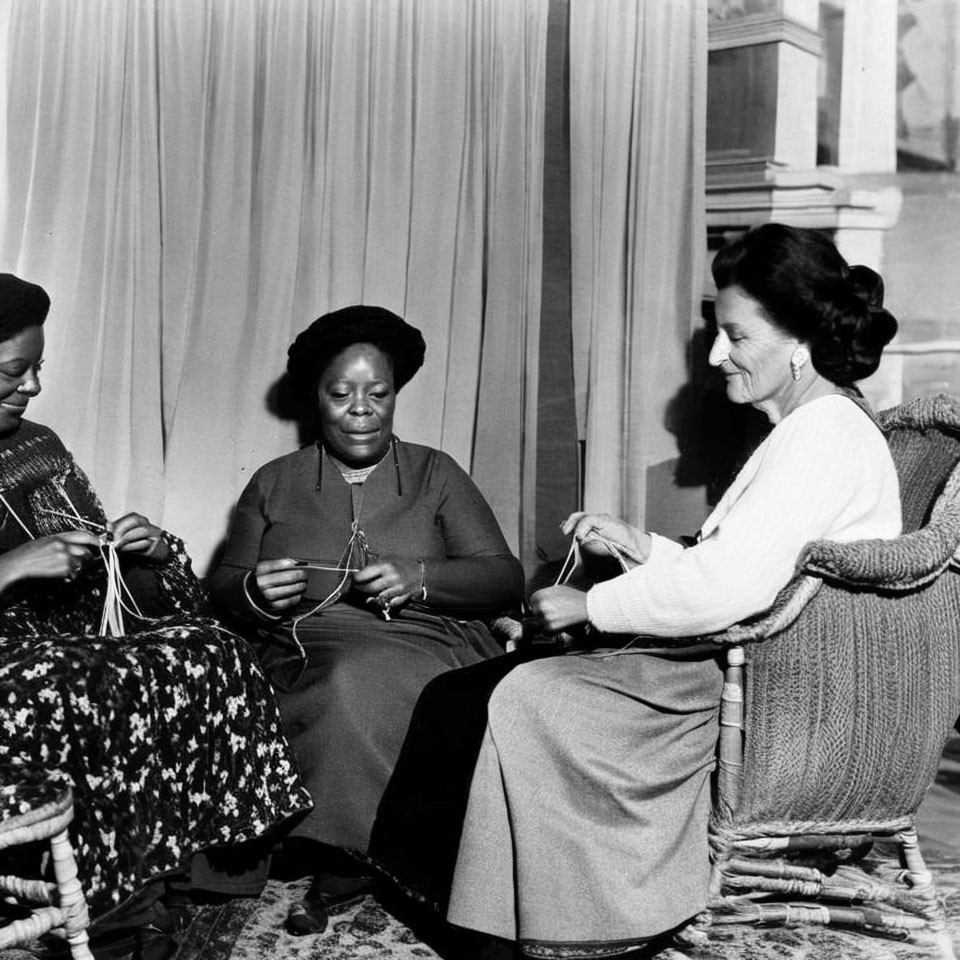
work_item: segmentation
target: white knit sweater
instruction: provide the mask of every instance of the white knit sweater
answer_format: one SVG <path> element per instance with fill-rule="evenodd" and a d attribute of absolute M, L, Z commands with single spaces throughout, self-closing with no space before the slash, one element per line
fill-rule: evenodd
<path fill-rule="evenodd" d="M 689 549 L 655 534 L 649 561 L 620 576 L 595 586 L 586 594 L 589 621 L 598 631 L 672 637 L 691 636 L 718 631 L 768 607 L 793 574 L 800 551 L 810 540 L 827 539 L 842 542 L 874 538 L 891 539 L 901 532 L 901 513 L 897 475 L 884 436 L 850 398 L 832 394 L 802 405 L 785 417 L 757 448 L 702 527 L 700 541 Z"/>

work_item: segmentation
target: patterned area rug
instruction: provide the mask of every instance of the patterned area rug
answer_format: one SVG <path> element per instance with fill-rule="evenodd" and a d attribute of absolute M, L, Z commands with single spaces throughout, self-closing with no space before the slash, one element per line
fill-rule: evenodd
<path fill-rule="evenodd" d="M 288 884 L 272 881 L 259 901 L 236 901 L 222 907 L 199 909 L 175 960 L 362 960 L 411 960 L 458 959 L 455 953 L 437 953 L 371 896 L 334 918 L 324 935 L 301 938 L 289 936 L 282 928 L 288 905 L 305 891 L 305 880 Z M 715 928 L 708 945 L 697 949 L 668 947 L 653 955 L 659 960 L 917 960 L 934 956 L 929 950 L 907 943 L 835 929 L 805 928 L 752 928 L 738 925 Z M 947 909 L 954 948 L 960 957 L 960 861 L 931 864 Z"/>
<path fill-rule="evenodd" d="M 282 926 L 289 904 L 302 896 L 307 886 L 306 880 L 287 883 L 271 880 L 259 899 L 237 899 L 223 905 L 194 908 L 174 960 L 439 960 L 461 960 L 457 953 L 441 947 L 439 953 L 394 914 L 371 896 L 332 918 L 328 929 L 321 935 L 298 938 L 287 934 Z M 707 946 L 696 949 L 668 947 L 653 955 L 658 960 L 916 960 L 937 956 L 921 947 L 888 939 L 826 928 L 755 928 L 738 925 L 715 928 Z M 929 863 L 945 902 L 954 948 L 960 958 L 960 860 Z M 0 949 L 0 960 L 34 960 L 50 955 L 38 950 Z"/>
<path fill-rule="evenodd" d="M 190 907 L 189 922 L 181 937 L 175 960 L 438 960 L 463 960 L 439 926 L 411 915 L 403 902 L 383 901 L 370 897 L 332 917 L 328 929 L 319 936 L 299 938 L 288 935 L 282 927 L 289 905 L 302 897 L 309 883 L 303 879 L 286 882 L 272 879 L 259 899 L 238 899 L 219 906 Z M 754 928 L 739 925 L 714 928 L 709 945 L 698 949 L 668 947 L 656 954 L 656 960 L 915 960 L 936 956 L 929 951 L 907 943 L 830 928 Z M 960 958 L 960 735 L 948 742 L 937 778 L 920 809 L 918 819 L 921 846 L 944 902 L 955 951 Z M 38 949 L 0 949 L 0 960 L 49 960 L 49 953 Z"/>
<path fill-rule="evenodd" d="M 309 885 L 308 879 L 286 883 L 271 880 L 259 899 L 233 901 L 221 907 L 204 907 L 195 915 L 176 955 L 176 960 L 318 960 L 430 960 L 440 956 L 416 936 L 407 925 L 397 919 L 373 897 L 366 897 L 359 903 L 331 917 L 327 930 L 319 936 L 293 937 L 284 931 L 284 921 L 290 904 L 301 898 Z"/>
<path fill-rule="evenodd" d="M 403 905 L 390 902 L 386 907 L 371 896 L 334 918 L 325 934 L 295 939 L 282 930 L 288 906 L 302 895 L 307 883 L 302 880 L 289 883 L 271 881 L 259 901 L 238 901 L 195 916 L 175 960 L 397 960 L 463 959 L 436 932 L 403 913 Z M 670 947 L 660 951 L 655 960 L 915 960 L 933 956 L 930 951 L 908 943 L 831 928 L 755 928 L 739 925 L 714 928 L 708 946 L 696 949 Z M 960 959 L 960 736 L 953 736 L 947 744 L 938 775 L 917 815 L 921 846 L 943 899 L 955 952 Z"/>

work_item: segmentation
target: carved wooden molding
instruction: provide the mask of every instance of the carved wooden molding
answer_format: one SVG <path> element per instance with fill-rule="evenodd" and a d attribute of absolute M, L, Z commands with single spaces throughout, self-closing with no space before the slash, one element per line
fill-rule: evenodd
<path fill-rule="evenodd" d="M 817 57 L 821 56 L 823 49 L 823 39 L 819 32 L 805 25 L 776 13 L 765 13 L 722 20 L 710 20 L 708 27 L 708 51 L 779 42 L 788 43 Z"/>
<path fill-rule="evenodd" d="M 783 221 L 799 226 L 834 229 L 849 228 L 884 230 L 893 226 L 898 220 L 902 198 L 899 189 L 894 187 L 866 190 L 845 185 L 835 172 L 821 169 L 813 171 L 785 171 L 749 182 L 745 180 L 724 184 L 706 184 L 706 223 L 709 231 L 726 231 L 754 226 L 767 221 Z"/>

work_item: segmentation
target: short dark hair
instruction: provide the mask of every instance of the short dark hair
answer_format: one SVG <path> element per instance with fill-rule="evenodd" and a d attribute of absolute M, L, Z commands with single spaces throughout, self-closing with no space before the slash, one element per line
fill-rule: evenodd
<path fill-rule="evenodd" d="M 0 343 L 10 339 L 29 327 L 43 325 L 51 306 L 49 297 L 43 288 L 35 284 L 8 273 L 0 273 Z"/>
<path fill-rule="evenodd" d="M 847 386 L 872 374 L 878 368 L 883 349 L 897 332 L 897 320 L 883 307 L 884 287 L 880 274 L 863 265 L 850 266 L 827 236 L 816 230 L 771 223 L 756 227 L 718 250 L 711 268 L 718 290 L 736 285 L 760 304 L 773 324 L 808 345 L 815 370 L 836 385 Z"/>
<path fill-rule="evenodd" d="M 287 371 L 294 386 L 301 396 L 307 396 L 314 390 L 328 364 L 347 347 L 357 343 L 369 343 L 381 350 L 390 360 L 394 377 L 394 387 L 398 392 L 422 366 L 425 354 L 425 344 L 420 331 L 389 310 L 378 306 L 352 305 L 321 316 L 300 333 L 288 350 Z"/>

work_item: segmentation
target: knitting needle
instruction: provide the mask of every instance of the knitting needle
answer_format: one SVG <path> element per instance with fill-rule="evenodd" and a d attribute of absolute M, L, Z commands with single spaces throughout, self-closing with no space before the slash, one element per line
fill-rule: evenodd
<path fill-rule="evenodd" d="M 81 516 L 55 510 L 41 508 L 39 512 L 62 517 L 85 524 L 95 529 L 103 531 L 106 530 L 105 526 L 94 521 L 88 519 Z"/>
<path fill-rule="evenodd" d="M 294 566 L 304 568 L 343 573 L 354 573 L 359 572 L 360 568 L 346 567 L 342 567 L 324 564 L 319 562 L 308 560 L 294 560 Z"/>

